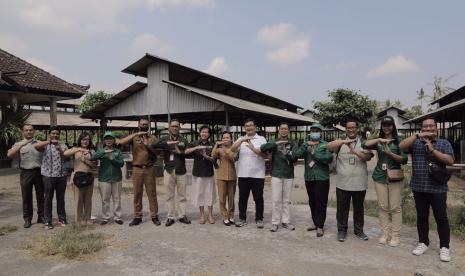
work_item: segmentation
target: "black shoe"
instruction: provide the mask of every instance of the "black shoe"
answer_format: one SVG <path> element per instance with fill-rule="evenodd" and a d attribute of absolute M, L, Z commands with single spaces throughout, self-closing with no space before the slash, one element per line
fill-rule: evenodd
<path fill-rule="evenodd" d="M 359 233 L 354 234 L 361 240 L 366 241 L 369 239 L 367 235 L 363 232 Z"/>
<path fill-rule="evenodd" d="M 25 220 L 24 223 L 24 228 L 30 228 L 32 224 L 31 221 L 32 220 Z"/>
<path fill-rule="evenodd" d="M 120 225 L 124 224 L 124 222 L 120 219 L 115 219 L 114 222 Z"/>
<path fill-rule="evenodd" d="M 231 226 L 231 224 L 229 220 L 223 220 L 223 224 L 226 226 Z"/>
<path fill-rule="evenodd" d="M 50 222 L 48 223 L 46 223 L 45 226 L 46 229 L 50 230 L 54 228 L 53 224 Z"/>
<path fill-rule="evenodd" d="M 315 226 L 309 226 L 308 228 L 307 226 L 307 231 L 312 231 L 317 230 L 317 227 Z"/>
<path fill-rule="evenodd" d="M 191 221 L 186 217 L 188 216 L 183 216 L 183 217 L 179 219 L 179 222 L 186 224 L 191 224 Z"/>
<path fill-rule="evenodd" d="M 160 226 L 161 225 L 161 221 L 160 223 L 159 219 L 157 215 L 156 217 L 152 218 L 152 222 L 157 226 Z"/>
<path fill-rule="evenodd" d="M 337 237 L 338 241 L 343 242 L 346 240 L 347 232 L 339 231 L 337 235 Z"/>
<path fill-rule="evenodd" d="M 107 220 L 102 220 L 100 223 L 100 225 L 104 225 L 108 224 L 109 221 Z"/>
<path fill-rule="evenodd" d="M 45 219 L 43 217 L 39 217 L 37 220 L 37 224 L 45 224 Z"/>
<path fill-rule="evenodd" d="M 173 225 L 175 222 L 176 221 L 172 218 L 168 218 L 165 224 L 165 226 L 168 226 L 166 227 Z"/>
<path fill-rule="evenodd" d="M 140 218 L 134 218 L 129 224 L 129 226 L 136 226 L 142 223 L 142 219 Z"/>

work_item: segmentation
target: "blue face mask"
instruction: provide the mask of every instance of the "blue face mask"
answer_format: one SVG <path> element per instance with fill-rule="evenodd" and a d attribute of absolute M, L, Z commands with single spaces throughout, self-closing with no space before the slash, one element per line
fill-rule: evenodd
<path fill-rule="evenodd" d="M 310 133 L 309 136 L 310 140 L 315 141 L 316 141 L 320 140 L 321 136 L 321 133 L 319 132 L 312 132 L 314 133 Z"/>

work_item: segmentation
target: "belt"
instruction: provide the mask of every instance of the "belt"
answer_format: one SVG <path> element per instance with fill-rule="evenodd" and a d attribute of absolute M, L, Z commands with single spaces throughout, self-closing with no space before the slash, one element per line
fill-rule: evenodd
<path fill-rule="evenodd" d="M 20 167 L 21 170 L 29 171 L 36 170 L 40 170 L 41 168 L 42 167 L 38 167 L 29 169 L 22 168 Z"/>
<path fill-rule="evenodd" d="M 153 166 L 153 164 L 141 165 L 139 165 L 133 164 L 133 167 L 142 168 L 143 169 L 148 168 Z"/>

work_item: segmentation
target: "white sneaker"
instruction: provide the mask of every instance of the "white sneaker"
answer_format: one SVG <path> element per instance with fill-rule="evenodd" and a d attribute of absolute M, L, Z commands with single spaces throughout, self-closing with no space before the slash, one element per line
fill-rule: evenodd
<path fill-rule="evenodd" d="M 419 243 L 417 247 L 412 251 L 412 255 L 413 254 L 418 256 L 421 255 L 427 251 L 428 247 L 427 245 L 423 243 Z"/>
<path fill-rule="evenodd" d="M 443 248 L 440 248 L 440 252 L 439 257 L 440 255 L 440 260 L 444 262 L 448 262 L 451 261 L 451 258 L 449 249 L 445 247 L 441 247 Z"/>

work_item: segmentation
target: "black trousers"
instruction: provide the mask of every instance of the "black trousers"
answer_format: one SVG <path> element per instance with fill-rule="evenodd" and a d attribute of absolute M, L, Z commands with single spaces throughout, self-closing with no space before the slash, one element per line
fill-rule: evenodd
<path fill-rule="evenodd" d="M 307 193 L 309 200 L 309 204 L 311 212 L 312 219 L 314 224 L 317 228 L 323 228 L 326 218 L 327 207 L 329 190 L 330 184 L 329 180 L 322 181 L 307 181 L 305 182 Z"/>
<path fill-rule="evenodd" d="M 433 213 L 437 226 L 437 230 L 439 235 L 440 243 L 440 248 L 444 247 L 449 248 L 450 238 L 450 229 L 447 214 L 447 192 L 443 193 L 432 193 L 414 192 L 414 197 L 417 214 L 417 229 L 419 237 L 419 242 L 424 244 L 429 245 L 430 241 L 428 236 L 429 232 L 429 214 L 430 206 L 432 207 Z"/>
<path fill-rule="evenodd" d="M 246 178 L 238 177 L 239 197 L 239 218 L 242 220 L 246 220 L 247 214 L 247 208 L 249 195 L 251 190 L 254 199 L 256 211 L 255 209 L 255 221 L 263 220 L 264 208 L 264 201 L 263 197 L 264 185 L 264 178 Z"/>
<path fill-rule="evenodd" d="M 49 177 L 43 176 L 43 180 L 45 193 L 45 202 L 44 206 L 45 212 L 45 221 L 48 223 L 52 223 L 52 209 L 54 193 L 56 192 L 57 209 L 58 219 L 62 221 L 66 220 L 65 201 L 66 182 L 67 176 L 61 177 Z"/>
<path fill-rule="evenodd" d="M 42 180 L 41 171 L 39 167 L 35 169 L 21 169 L 20 176 L 20 182 L 22 198 L 23 216 L 24 220 L 32 220 L 33 216 L 33 186 L 36 194 L 37 214 L 39 218 L 44 217 L 44 188 Z"/>
<path fill-rule="evenodd" d="M 347 232 L 348 228 L 348 220 L 351 198 L 352 200 L 353 210 L 354 232 L 355 234 L 359 234 L 363 232 L 364 220 L 364 203 L 366 191 L 348 191 L 336 188 L 337 208 L 337 224 L 339 232 Z"/>

